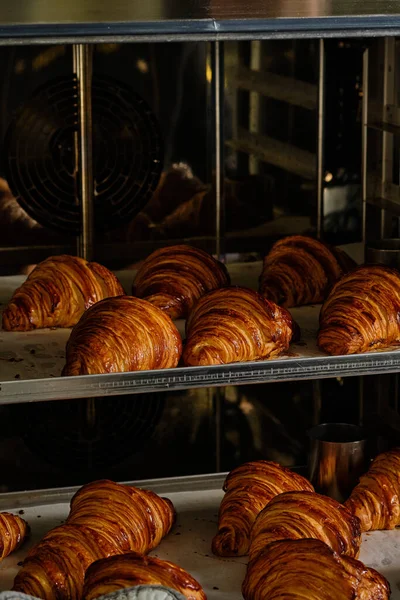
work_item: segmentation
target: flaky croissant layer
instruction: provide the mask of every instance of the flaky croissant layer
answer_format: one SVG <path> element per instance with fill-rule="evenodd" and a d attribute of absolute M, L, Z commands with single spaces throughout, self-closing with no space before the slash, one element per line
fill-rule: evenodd
<path fill-rule="evenodd" d="M 62 255 L 49 258 L 37 265 L 22 286 L 16 290 L 4 311 L 2 321 L 3 329 L 10 331 L 26 331 L 40 328 L 55 327 L 72 327 L 78 322 L 84 311 L 102 299 L 123 294 L 123 288 L 113 273 L 98 263 L 90 262 L 75 256 Z"/>
<path fill-rule="evenodd" d="M 325 352 L 332 355 L 340 355 L 360 353 L 387 347 L 400 342 L 400 322 L 398 316 L 400 312 L 400 273 L 396 270 L 388 267 L 377 265 L 359 267 L 341 279 L 334 287 L 322 307 L 320 315 L 320 327 L 318 335 L 318 346 Z"/>
<path fill-rule="evenodd" d="M 269 301 L 250 289 L 239 287 L 226 287 L 211 292 L 200 299 L 189 316 L 186 327 L 187 339 L 183 355 L 184 364 L 188 366 L 212 365 L 272 358 L 278 356 L 287 350 L 294 333 L 296 326 L 287 310 Z"/>
<path fill-rule="evenodd" d="M 226 493 L 220 505 L 218 524 L 218 532 L 212 542 L 212 552 L 219 556 L 245 556 L 249 550 L 251 529 L 257 516 L 274 497 L 286 491 L 305 490 L 313 492 L 314 488 L 306 479 L 290 470 L 276 463 L 262 460 L 247 463 L 235 469 L 227 476 L 223 488 Z"/>
<path fill-rule="evenodd" d="M 168 315 L 145 300 L 127 296 L 104 299 L 84 313 L 78 324 L 73 329 L 66 348 L 66 365 L 63 372 L 65 376 L 149 370 L 177 367 L 182 351 L 182 342 L 178 330 Z"/>
<path fill-rule="evenodd" d="M 346 556 L 341 556 L 334 552 L 322 541 L 311 539 L 276 541 L 267 547 L 264 552 L 249 564 L 242 591 L 245 600 L 315 600 L 388 600 L 390 596 L 390 587 L 385 578 L 373 569 L 367 567 L 356 559 Z"/>
<path fill-rule="evenodd" d="M 264 260 L 262 273 L 260 279 L 260 293 L 274 302 L 287 308 L 321 302 L 325 299 L 331 286 L 345 273 L 355 266 L 354 262 L 340 249 L 330 247 L 319 241 L 309 237 L 297 235 L 284 238 L 275 243 L 271 250 Z"/>
<path fill-rule="evenodd" d="M 157 546 L 161 540 L 170 530 L 175 518 L 175 512 L 172 503 L 149 491 L 117 484 L 107 480 L 90 483 L 80 489 L 71 501 L 71 510 L 66 523 L 48 532 L 40 542 L 31 549 L 15 579 L 13 589 L 44 600 L 81 600 L 82 596 L 85 572 L 92 563 L 103 558 L 132 551 L 145 554 Z"/>
<path fill-rule="evenodd" d="M 391 530 L 400 524 L 400 447 L 384 453 L 375 458 L 366 474 L 361 477 L 360 481 L 351 494 L 345 504 L 350 511 L 360 519 L 362 530 L 364 532 L 372 530 Z"/>
<path fill-rule="evenodd" d="M 271 500 L 257 517 L 252 528 L 249 556 L 250 561 L 262 553 L 269 544 L 279 540 L 311 538 L 320 540 L 327 544 L 335 552 L 357 558 L 361 542 L 361 529 L 359 519 L 337 501 L 328 497 L 308 491 L 295 491 L 280 494 Z"/>
<path fill-rule="evenodd" d="M 2 560 L 20 547 L 29 535 L 30 529 L 28 523 L 19 516 L 4 512 L 0 514 L 0 560 Z"/>
<path fill-rule="evenodd" d="M 185 570 L 171 562 L 152 557 L 139 556 L 131 552 L 120 556 L 115 556 L 95 562 L 86 572 L 83 594 L 83 600 L 94 600 L 99 597 L 118 590 L 139 585 L 159 585 L 178 591 L 188 600 L 207 600 L 204 592 L 199 583 Z"/>
<path fill-rule="evenodd" d="M 208 291 L 229 285 L 230 279 L 227 271 L 224 265 L 202 250 L 186 245 L 178 245 L 160 249 L 151 254 L 144 262 L 137 273 L 133 287 L 133 295 L 144 298 L 170 315 L 172 319 L 187 318 L 196 302 L 201 297 Z"/>

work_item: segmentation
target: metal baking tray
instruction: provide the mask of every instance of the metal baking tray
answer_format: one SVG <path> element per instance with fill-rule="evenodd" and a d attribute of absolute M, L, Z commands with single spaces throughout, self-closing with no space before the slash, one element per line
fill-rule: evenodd
<path fill-rule="evenodd" d="M 208 367 L 180 367 L 175 369 L 64 378 L 60 376 L 64 364 L 65 348 L 70 330 L 42 330 L 31 332 L 5 332 L 0 329 L 0 404 L 10 404 L 37 401 L 118 395 L 206 387 L 338 377 L 395 372 L 400 371 L 400 348 L 394 348 L 383 351 L 357 355 L 332 357 L 324 355 L 316 346 L 316 340 L 320 305 L 291 309 L 302 331 L 302 337 L 299 343 L 291 346 L 287 355 L 274 360 L 232 364 Z M 261 266 L 260 262 L 228 264 L 233 284 L 257 289 Z M 5 277 L 0 279 L 0 303 L 5 304 L 16 287 L 23 282 L 23 277 Z M 116 273 L 128 293 L 134 277 L 133 270 Z M 360 245 L 345 248 L 357 261 L 361 261 L 362 249 Z M 184 321 L 177 321 L 178 328 L 184 337 Z"/>
<path fill-rule="evenodd" d="M 145 481 L 136 484 L 151 489 L 173 501 L 178 515 L 177 521 L 172 531 L 152 554 L 161 558 L 170 560 L 180 565 L 193 575 L 203 586 L 209 600 L 238 600 L 242 598 L 241 585 L 244 578 L 247 562 L 246 558 L 226 559 L 216 558 L 211 551 L 211 540 L 216 531 L 218 507 L 223 496 L 221 489 L 225 474 L 220 474 Z M 74 488 L 32 492 L 13 493 L 0 496 L 0 510 L 6 510 L 22 516 L 28 521 L 32 529 L 31 540 L 17 552 L 0 563 L 0 591 L 9 589 L 19 568 L 18 563 L 23 560 L 29 548 L 35 543 L 50 529 L 60 524 L 65 520 L 69 510 L 69 501 L 75 490 Z M 364 534 L 360 559 L 367 565 L 375 568 L 389 580 L 392 590 L 392 600 L 400 600 L 400 529 L 388 532 L 375 532 Z"/>

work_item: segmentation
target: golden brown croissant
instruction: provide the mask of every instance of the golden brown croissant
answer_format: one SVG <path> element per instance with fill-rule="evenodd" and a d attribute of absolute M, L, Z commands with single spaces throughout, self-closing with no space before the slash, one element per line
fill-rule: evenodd
<path fill-rule="evenodd" d="M 218 532 L 214 538 L 212 544 L 213 553 L 219 556 L 242 556 L 248 554 L 250 541 L 250 532 L 256 517 L 275 496 L 285 491 L 306 490 L 313 492 L 313 486 L 306 479 L 294 472 L 273 462 L 261 460 L 247 463 L 235 469 L 227 476 L 223 488 L 226 493 L 220 505 L 218 524 Z"/>
<path fill-rule="evenodd" d="M 149 491 L 121 485 L 105 480 L 89 484 L 80 489 L 71 501 L 71 510 L 66 524 L 52 530 L 36 545 L 30 551 L 15 579 L 13 589 L 46 600 L 81 600 L 85 571 L 95 560 L 126 552 L 146 553 L 153 549 L 170 530 L 175 518 L 175 513 L 172 503 Z"/>
<path fill-rule="evenodd" d="M 19 516 L 3 512 L 5 513 L 0 513 L 0 560 L 2 560 L 20 547 L 28 536 L 30 531 L 29 524 Z"/>
<path fill-rule="evenodd" d="M 168 315 L 145 300 L 126 296 L 105 299 L 84 313 L 78 324 L 73 329 L 66 348 L 66 364 L 62 374 L 69 376 L 76 375 L 123 372 L 172 368 L 177 366 L 182 352 L 182 343 L 178 330 Z"/>
<path fill-rule="evenodd" d="M 351 557 L 338 555 L 320 540 L 308 539 L 277 541 L 268 546 L 265 551 L 249 564 L 246 577 L 242 589 L 243 596 L 245 600 L 315 600 L 388 600 L 390 596 L 390 586 L 384 577 L 373 569 L 367 567 L 361 562 Z"/>
<path fill-rule="evenodd" d="M 400 342 L 400 323 L 398 319 L 400 299 L 400 273 L 396 270 L 388 267 L 377 265 L 359 267 L 342 278 L 334 287 L 322 307 L 320 315 L 320 327 L 318 335 L 318 344 L 321 349 L 331 355 L 338 355 L 360 353 L 389 346 Z"/>
<path fill-rule="evenodd" d="M 123 555 L 115 556 L 96 562 L 90 566 L 86 573 L 83 594 L 83 600 L 93 600 L 98 597 L 124 588 L 142 585 L 157 585 L 164 586 L 179 592 L 189 600 L 206 600 L 206 596 L 199 583 L 182 568 L 170 562 L 153 557 L 145 557 L 132 553 L 128 553 Z"/>
<path fill-rule="evenodd" d="M 249 556 L 250 561 L 262 553 L 267 545 L 276 541 L 287 539 L 300 539 L 311 538 L 318 539 L 326 543 L 335 552 L 357 558 L 361 542 L 361 529 L 359 519 L 353 515 L 340 503 L 326 496 L 307 491 L 296 491 L 283 493 L 273 498 L 257 517 L 253 526 L 251 533 Z"/>
<path fill-rule="evenodd" d="M 123 288 L 113 273 L 103 266 L 94 262 L 90 262 L 78 257 L 63 255 L 51 257 L 39 264 L 31 273 L 25 282 L 14 293 L 3 313 L 3 329 L 9 331 L 13 330 L 26 331 L 40 328 L 55 327 L 71 327 L 77 323 L 85 310 L 104 298 L 124 294 Z"/>
<path fill-rule="evenodd" d="M 150 302 L 169 314 L 172 319 L 186 318 L 197 300 L 207 292 L 217 288 L 223 287 L 229 284 L 229 276 L 224 265 L 202 250 L 185 245 L 178 245 L 157 250 L 147 258 L 141 266 L 136 276 L 133 287 L 133 294 Z"/>
<path fill-rule="evenodd" d="M 264 260 L 262 274 L 260 278 L 260 293 L 274 302 L 287 308 L 321 302 L 324 300 L 331 286 L 346 272 L 355 264 L 344 252 L 337 249 L 331 249 L 325 244 L 317 240 L 303 236 L 297 235 L 284 238 L 276 243 Z"/>
<path fill-rule="evenodd" d="M 372 463 L 367 473 L 360 478 L 360 482 L 354 489 L 350 497 L 345 503 L 347 508 L 360 519 L 362 532 L 373 530 L 388 530 L 393 529 L 400 524 L 400 447 L 377 456 Z"/>
<path fill-rule="evenodd" d="M 225 364 L 235 362 L 272 358 L 278 356 L 287 350 L 296 327 L 288 311 L 249 289 L 237 287 L 227 287 L 210 292 L 199 300 L 190 315 L 186 325 L 187 340 L 183 355 L 184 364 L 188 366 Z"/>

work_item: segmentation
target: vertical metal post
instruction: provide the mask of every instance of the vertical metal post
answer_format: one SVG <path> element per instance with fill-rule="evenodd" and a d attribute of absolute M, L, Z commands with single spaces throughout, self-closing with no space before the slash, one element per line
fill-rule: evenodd
<path fill-rule="evenodd" d="M 319 73 L 318 96 L 318 110 L 317 133 L 317 234 L 318 238 L 321 238 L 323 234 L 323 217 L 324 187 L 324 133 L 325 99 L 325 49 L 324 40 L 320 38 L 319 45 Z"/>
<path fill-rule="evenodd" d="M 93 51 L 92 46 L 85 44 L 75 44 L 73 48 L 73 62 L 74 72 L 77 78 L 78 88 L 79 123 L 79 133 L 76 145 L 76 171 L 78 184 L 77 192 L 81 208 L 82 224 L 78 250 L 80 256 L 88 260 L 92 260 L 94 233 L 93 202 L 94 191 L 93 172 L 92 110 L 92 73 Z"/>
<path fill-rule="evenodd" d="M 369 86 L 369 51 L 367 47 L 364 52 L 363 57 L 363 79 L 362 88 L 363 92 L 362 107 L 362 175 L 362 240 L 365 245 L 366 240 L 366 219 L 367 207 L 368 181 L 367 183 L 368 155 L 367 145 L 368 141 L 368 108 Z"/>
<path fill-rule="evenodd" d="M 387 121 L 387 116 L 393 108 L 395 92 L 395 48 L 396 42 L 395 38 L 387 37 L 384 41 L 384 82 L 383 95 L 382 122 Z M 382 186 L 384 191 L 386 184 L 393 183 L 393 135 L 383 130 L 382 137 Z M 391 237 L 391 216 L 386 209 L 381 208 L 381 219 L 380 238 Z"/>
<path fill-rule="evenodd" d="M 224 150 L 223 127 L 224 95 L 224 49 L 222 41 L 213 43 L 212 64 L 212 72 L 213 96 L 215 104 L 214 109 L 215 161 L 215 192 L 216 214 L 215 218 L 216 238 L 216 253 L 218 258 L 222 258 L 223 251 L 222 248 L 223 224 L 224 215 L 223 204 L 224 180 Z"/>
<path fill-rule="evenodd" d="M 261 116 L 260 112 L 261 106 L 261 98 L 259 92 L 250 92 L 249 123 L 249 131 L 257 134 L 260 133 L 260 120 Z M 251 47 L 250 68 L 254 71 L 260 71 L 261 67 L 262 46 L 262 42 L 258 40 L 251 42 Z M 259 159 L 255 155 L 250 155 L 249 160 L 249 169 L 250 175 L 256 175 L 259 173 L 260 163 Z"/>

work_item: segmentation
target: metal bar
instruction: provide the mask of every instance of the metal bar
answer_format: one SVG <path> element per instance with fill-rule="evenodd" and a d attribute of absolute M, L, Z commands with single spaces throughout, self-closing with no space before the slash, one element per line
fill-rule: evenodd
<path fill-rule="evenodd" d="M 224 48 L 222 43 L 216 42 L 213 46 L 213 52 L 212 56 L 213 62 L 212 66 L 213 78 L 213 95 L 215 104 L 214 111 L 215 154 L 215 205 L 216 209 L 215 220 L 216 242 L 216 253 L 218 258 L 222 259 L 222 243 L 224 211 L 223 203 L 224 185 L 224 146 L 223 137 L 224 133 L 223 128 L 224 94 Z"/>
<path fill-rule="evenodd" d="M 249 106 L 249 131 L 257 134 L 261 133 L 260 128 L 260 113 L 261 101 L 260 94 L 256 91 L 250 91 Z M 250 42 L 250 66 L 252 72 L 259 72 L 261 67 L 261 56 L 262 42 L 258 40 Z M 249 173 L 252 175 L 258 175 L 260 168 L 260 160 L 252 154 L 249 160 Z"/>
<path fill-rule="evenodd" d="M 368 111 L 369 85 L 369 51 L 367 47 L 364 52 L 363 57 L 363 88 L 362 111 L 362 162 L 361 166 L 362 172 L 362 214 L 362 240 L 365 244 L 366 238 L 366 219 L 368 190 L 368 181 L 367 177 L 368 173 Z"/>
<path fill-rule="evenodd" d="M 387 37 L 384 41 L 384 67 L 382 119 L 384 121 L 388 107 L 392 106 L 394 102 L 395 74 L 395 40 Z M 393 182 L 393 136 L 386 131 L 382 132 L 382 181 L 385 185 Z M 383 207 L 381 210 L 381 217 L 380 238 L 391 237 L 391 216 Z"/>
<path fill-rule="evenodd" d="M 238 139 L 229 140 L 225 143 L 236 150 L 257 156 L 263 161 L 305 178 L 309 180 L 315 180 L 317 173 L 316 165 L 317 161 L 316 155 L 302 149 L 293 146 L 270 137 L 253 133 L 240 128 Z"/>
<path fill-rule="evenodd" d="M 85 44 L 78 44 L 73 47 L 73 58 L 74 70 L 77 77 L 78 87 L 79 121 L 79 151 L 77 159 L 77 172 L 79 183 L 79 198 L 81 207 L 82 225 L 79 248 L 79 255 L 88 260 L 92 260 L 93 252 L 94 228 L 93 201 L 94 192 L 93 171 L 93 150 L 92 127 L 92 71 L 93 47 Z"/>
<path fill-rule="evenodd" d="M 321 238 L 323 234 L 323 226 L 324 178 L 324 119 L 325 97 L 325 51 L 324 40 L 320 38 L 319 47 L 319 70 L 318 93 L 318 112 L 317 135 L 317 214 L 317 234 L 318 238 Z"/>
<path fill-rule="evenodd" d="M 306 380 L 391 373 L 400 372 L 400 351 L 390 351 L 337 357 L 297 358 L 272 360 L 256 363 L 241 363 L 210 367 L 193 367 L 154 371 L 40 379 L 5 381 L 0 384 L 0 404 L 18 404 L 54 400 L 149 393 L 154 392 L 234 385 Z"/>
<path fill-rule="evenodd" d="M 275 99 L 291 105 L 301 107 L 310 110 L 316 110 L 318 105 L 317 101 L 318 89 L 315 85 L 288 77 L 265 71 L 262 72 L 250 69 L 242 66 L 228 70 L 229 84 L 237 88 L 253 92 L 257 92 L 265 97 Z"/>
<path fill-rule="evenodd" d="M 223 425 L 222 421 L 223 417 L 224 394 L 222 388 L 216 388 L 213 398 L 214 408 L 215 430 L 215 467 L 216 473 L 220 473 L 222 468 L 222 447 Z"/>

